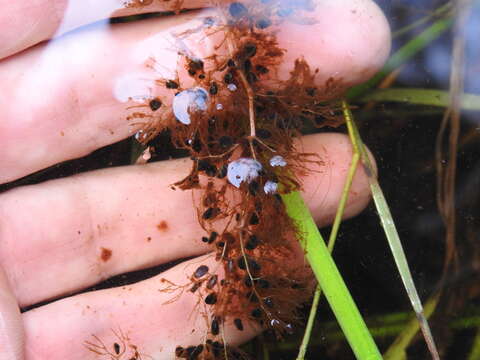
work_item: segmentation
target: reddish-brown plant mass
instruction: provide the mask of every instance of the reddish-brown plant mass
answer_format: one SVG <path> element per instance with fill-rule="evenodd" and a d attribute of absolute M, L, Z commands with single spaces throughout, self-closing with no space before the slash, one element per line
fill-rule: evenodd
<path fill-rule="evenodd" d="M 160 132 L 168 130 L 176 147 L 188 150 L 193 161 L 191 173 L 173 185 L 184 190 L 194 189 L 199 195 L 196 203 L 199 221 L 206 233 L 199 241 L 210 243 L 223 270 L 219 272 L 201 264 L 191 276 L 191 284 L 181 285 L 170 284 L 171 288 L 189 290 L 206 308 L 211 331 L 203 344 L 181 344 L 176 351 L 177 358 L 203 359 L 239 358 L 241 353 L 223 344 L 221 333 L 227 318 L 239 330 L 243 330 L 246 322 L 255 322 L 263 328 L 272 330 L 279 336 L 293 331 L 294 324 L 298 322 L 297 307 L 311 296 L 313 285 L 310 269 L 302 261 L 295 244 L 297 233 L 295 225 L 287 215 L 281 194 L 300 189 L 299 177 L 307 171 L 309 162 L 322 162 L 319 158 L 295 150 L 293 142 L 308 121 L 319 127 L 336 122 L 335 107 L 330 100 L 338 95 L 332 78 L 320 87 L 315 81 L 317 70 L 312 68 L 299 56 L 287 81 L 276 81 L 277 67 L 282 61 L 285 50 L 279 47 L 274 31 L 285 22 L 293 21 L 308 26 L 314 19 L 311 15 L 315 8 L 313 1 L 260 0 L 247 2 L 213 3 L 216 13 L 204 17 L 202 26 L 179 35 L 188 36 L 196 32 L 222 38 L 216 47 L 217 53 L 202 59 L 191 56 L 188 51 L 178 50 L 183 62 L 180 71 L 188 73 L 190 86 L 185 87 L 179 79 L 157 79 L 156 84 L 171 90 L 169 96 L 150 98 L 142 107 L 146 110 L 132 112 L 128 118 L 143 126 L 136 138 L 145 145 L 149 146 Z M 128 6 L 144 6 L 152 2 L 135 0 Z"/>

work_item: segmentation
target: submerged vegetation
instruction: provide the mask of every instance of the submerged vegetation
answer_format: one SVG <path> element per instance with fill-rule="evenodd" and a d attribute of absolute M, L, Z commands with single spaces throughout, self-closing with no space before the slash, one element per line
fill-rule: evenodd
<path fill-rule="evenodd" d="M 316 8 L 313 2 L 292 3 L 280 1 L 237 3 L 217 7 L 216 14 L 207 15 L 199 28 L 174 35 L 180 44 L 193 34 L 200 33 L 206 38 L 221 34 L 220 39 L 213 40 L 217 53 L 207 58 L 199 58 L 188 48 L 179 49 L 180 62 L 193 81 L 186 87 L 177 79 L 158 79 L 156 83 L 172 91 L 167 97 L 150 99 L 144 106 L 145 111 L 138 111 L 138 105 L 129 118 L 143 125 L 136 137 L 153 152 L 156 135 L 167 129 L 176 148 L 187 150 L 193 162 L 190 174 L 173 185 L 183 190 L 196 190 L 198 218 L 206 234 L 200 241 L 211 244 L 221 270 L 200 265 L 192 275 L 190 284 L 169 284 L 168 291 L 187 290 L 202 299 L 198 305 L 210 323 L 209 334 L 203 344 L 179 344 L 175 356 L 182 358 L 218 359 L 239 356 L 222 341 L 224 321 L 231 321 L 239 331 L 243 331 L 245 321 L 252 321 L 279 337 L 291 333 L 301 320 L 297 310 L 312 294 L 314 282 L 309 267 L 302 263 L 302 254 L 295 244 L 298 232 L 296 225 L 287 214 L 281 195 L 300 189 L 299 176 L 307 172 L 309 163 L 322 163 L 315 155 L 298 152 L 292 143 L 306 122 L 319 127 L 339 121 L 333 100 L 339 96 L 340 80 L 330 79 L 320 89 L 315 83 L 316 69 L 312 69 L 302 58 L 298 58 L 288 80 L 276 80 L 277 65 L 281 63 L 284 52 L 278 45 L 273 30 L 285 21 L 312 21 L 307 15 Z"/>
<path fill-rule="evenodd" d="M 302 256 L 294 241 L 304 241 L 303 218 L 296 218 L 290 207 L 296 202 L 290 196 L 302 186 L 298 178 L 308 172 L 310 163 L 322 164 L 322 159 L 296 151 L 292 141 L 307 128 L 341 125 L 343 121 L 339 111 L 339 101 L 345 89 L 340 79 L 330 78 L 321 88 L 315 85 L 315 72 L 303 58 L 298 58 L 288 80 L 282 81 L 275 80 L 276 67 L 281 63 L 284 52 L 277 44 L 272 29 L 286 21 L 308 22 L 315 21 L 307 15 L 315 7 L 313 2 L 303 1 L 286 9 L 283 1 L 235 2 L 227 6 L 218 6 L 216 15 L 208 15 L 198 29 L 177 34 L 180 43 L 194 33 L 200 32 L 206 37 L 221 34 L 221 40 L 215 40 L 218 53 L 208 58 L 198 58 L 186 48 L 179 49 L 183 70 L 194 80 L 185 85 L 176 79 L 158 79 L 156 84 L 172 91 L 166 98 L 157 97 L 147 100 L 143 107 L 135 105 L 129 119 L 142 126 L 136 137 L 146 148 L 147 159 L 154 154 L 157 134 L 168 133 L 175 147 L 187 151 L 193 161 L 190 174 L 173 185 L 183 190 L 195 190 L 199 221 L 207 234 L 200 240 L 214 247 L 220 270 L 201 265 L 194 271 L 188 284 L 168 284 L 165 291 L 179 292 L 188 291 L 199 297 L 198 312 L 208 319 L 210 330 L 202 344 L 179 344 L 174 354 L 179 358 L 200 358 L 205 359 L 244 358 L 243 352 L 228 345 L 222 333 L 223 324 L 230 320 L 239 331 L 243 331 L 245 321 L 255 322 L 278 338 L 293 333 L 293 329 L 302 322 L 299 308 L 313 293 L 315 283 L 308 267 L 297 263 Z M 438 358 L 423 311 L 409 274 L 402 252 L 395 228 L 386 229 L 393 224 L 376 179 L 376 195 L 381 196 L 383 210 L 379 210 L 387 235 L 397 238 L 391 245 L 409 293 L 433 358 Z M 365 96 L 365 90 L 398 65 L 423 47 L 415 43 L 408 48 L 411 53 L 402 59 L 401 53 L 393 55 L 391 63 L 370 82 L 351 91 L 348 96 L 354 99 L 383 100 L 381 91 L 376 97 Z M 354 342 L 362 337 L 361 333 L 348 334 L 348 326 L 344 328 L 358 358 L 379 357 L 375 347 L 359 351 Z M 395 345 L 384 355 L 391 359 L 404 352 Z M 418 328 L 411 324 L 408 340 L 401 345 L 408 346 Z M 427 316 L 432 313 L 438 299 L 434 297 L 427 308 Z M 358 133 L 350 127 L 354 143 L 360 141 Z M 356 161 L 366 161 L 359 147 Z M 446 25 L 442 29 L 447 29 L 450 21 L 441 19 Z M 374 177 L 371 169 L 367 165 L 367 173 Z M 128 6 L 143 6 L 140 2 Z M 279 268 L 278 263 L 289 264 Z"/>
<path fill-rule="evenodd" d="M 171 358 L 188 359 L 249 359 L 253 353 L 258 358 L 352 358 L 352 350 L 358 359 L 382 358 L 376 343 L 387 360 L 437 358 L 436 345 L 442 359 L 479 359 L 480 339 L 478 268 L 478 100 L 477 90 L 464 87 L 465 44 L 462 37 L 473 4 L 468 1 L 447 2 L 427 1 L 437 7 L 423 16 L 411 8 L 403 11 L 417 14 L 415 21 L 393 24 L 397 48 L 383 69 L 366 83 L 351 89 L 333 76 L 319 84 L 318 70 L 300 55 L 289 73 L 279 79 L 278 73 L 287 52 L 279 44 L 276 34 L 286 23 L 302 24 L 306 29 L 315 23 L 315 1 L 264 0 L 235 2 L 211 1 L 212 8 L 201 13 L 197 26 L 189 30 L 172 31 L 171 44 L 176 56 L 176 70 L 168 76 L 163 73 L 161 58 L 150 57 L 144 67 L 158 72 L 151 97 L 129 98 L 126 119 L 136 133 L 131 138 L 88 157 L 33 176 L 34 183 L 45 174 L 47 178 L 105 166 L 156 161 L 172 157 L 191 157 L 191 171 L 171 184 L 173 191 L 191 191 L 198 221 L 205 234 L 195 240 L 211 247 L 210 262 L 199 262 L 189 273 L 187 282 L 172 282 L 162 277 L 160 291 L 170 297 L 169 304 L 184 295 L 196 300 L 195 312 L 186 315 L 200 318 L 208 327 L 200 342 L 178 344 Z M 347 182 L 326 247 L 298 191 L 302 189 L 301 177 L 327 165 L 320 156 L 303 152 L 294 144 L 302 134 L 334 129 L 348 130 L 355 150 Z M 441 40 L 453 38 L 450 88 L 442 91 L 439 83 L 428 89 L 405 83 L 401 72 L 409 73 L 412 63 L 423 61 L 423 52 Z M 116 360 L 153 359 L 142 348 L 140 339 L 116 323 L 111 344 L 96 334 L 85 334 L 84 350 L 92 358 Z M 378 207 L 339 227 L 355 168 L 363 163 Z M 241 348 L 228 343 L 225 328 L 244 334 L 253 328 L 263 334 Z M 203 41 L 216 51 L 207 57 L 190 49 L 189 43 Z M 172 13 L 184 13 L 188 1 L 163 0 Z M 410 312 L 404 292 L 391 260 L 395 259 L 416 314 Z M 360 133 L 378 161 L 380 180 L 369 162 Z M 144 8 L 159 0 L 133 0 L 123 3 L 127 9 Z M 325 294 L 336 319 L 320 307 L 321 317 L 315 314 L 322 301 L 321 294 Z M 97 287 L 123 285 L 124 278 L 115 278 Z M 102 247 L 101 260 L 107 262 L 112 256 L 112 250 Z M 390 256 L 379 223 L 386 231 L 394 257 Z M 418 292 L 414 288 L 402 246 L 406 251 Z M 304 334 L 303 329 L 309 310 L 304 306 L 315 296 Z M 30 182 L 28 178 L 5 185 L 3 189 Z M 363 322 L 349 292 L 357 302 L 367 321 Z M 432 340 L 424 315 L 429 318 L 436 344 Z M 426 338 L 428 347 L 421 342 L 420 327 Z M 169 226 L 164 220 L 157 227 L 164 230 Z M 355 125 L 350 109 L 354 110 L 359 129 Z M 335 243 L 335 262 L 329 257 Z M 346 287 L 336 266 L 347 279 Z"/>

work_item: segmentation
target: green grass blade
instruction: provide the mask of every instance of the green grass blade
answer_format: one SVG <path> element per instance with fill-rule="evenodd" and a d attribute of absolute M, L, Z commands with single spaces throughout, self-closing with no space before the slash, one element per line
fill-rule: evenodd
<path fill-rule="evenodd" d="M 372 78 L 368 81 L 352 88 L 347 92 L 347 99 L 351 100 L 365 94 L 370 89 L 375 86 L 387 75 L 393 70 L 407 61 L 424 48 L 432 41 L 438 37 L 451 26 L 453 22 L 452 18 L 448 18 L 444 19 L 440 19 L 436 21 L 429 27 L 417 36 L 408 42 L 392 55 L 382 69 Z"/>
<path fill-rule="evenodd" d="M 311 307 L 303 339 L 302 340 L 296 360 L 304 360 L 310 339 L 317 311 L 319 302 L 321 295 L 321 286 L 317 285 Z"/>
<path fill-rule="evenodd" d="M 401 334 L 412 320 L 412 312 L 399 312 L 373 316 L 365 319 L 372 336 L 384 342 L 389 338 L 395 337 Z M 445 324 L 450 331 L 463 331 L 465 330 L 474 331 L 480 328 L 480 307 L 466 307 L 462 312 L 458 318 L 453 319 Z M 337 321 L 330 321 L 319 324 L 319 332 L 323 334 L 321 338 L 312 338 L 310 346 L 338 346 L 340 341 L 345 341 L 345 336 L 339 327 Z M 271 349 L 280 350 L 295 351 L 298 347 L 297 341 L 286 341 L 281 343 L 267 344 Z M 425 311 L 428 315 L 429 306 L 428 301 L 425 307 Z M 479 360 L 480 356 L 475 357 L 467 360 Z M 470 353 L 472 353 L 475 345 L 473 343 Z M 418 330 L 418 322 L 414 319 L 417 325 Z M 478 341 L 474 338 L 473 342 Z M 480 347 L 480 340 L 478 346 Z"/>
<path fill-rule="evenodd" d="M 349 193 L 358 164 L 360 158 L 358 153 L 354 153 L 351 162 L 340 200 L 338 206 L 330 234 L 327 247 L 330 253 L 332 253 L 337 236 L 340 224 L 343 216 Z M 317 285 L 314 296 L 307 324 L 297 358 L 297 360 L 304 360 L 310 338 L 314 322 L 320 297 L 321 297 L 321 287 Z"/>
<path fill-rule="evenodd" d="M 469 354 L 467 360 L 475 360 L 480 359 L 480 326 L 477 330 L 475 337 L 473 341 L 473 344 Z"/>
<path fill-rule="evenodd" d="M 446 15 L 452 11 L 452 2 L 447 2 L 447 3 L 434 10 L 433 12 L 410 24 L 392 33 L 392 38 L 398 37 L 420 26 L 434 18 L 442 17 Z"/>
<path fill-rule="evenodd" d="M 299 233 L 302 238 L 300 242 L 306 253 L 306 257 L 340 325 L 357 359 L 362 360 L 367 360 L 382 359 L 381 355 L 346 286 L 309 211 L 298 191 L 283 195 L 282 197 L 286 206 L 287 212 L 297 225 Z"/>
<path fill-rule="evenodd" d="M 406 350 L 417 333 L 419 329 L 419 323 L 415 317 L 408 322 L 394 342 L 384 354 L 384 360 L 402 360 L 406 355 Z M 439 295 L 438 294 L 429 299 L 425 305 L 425 314 L 427 318 L 432 314 L 435 309 L 439 299 Z"/>
<path fill-rule="evenodd" d="M 343 100 L 342 105 L 343 111 L 353 146 L 360 154 L 369 182 L 375 204 L 395 262 L 410 301 L 415 312 L 427 345 L 432 355 L 435 360 L 439 359 L 439 355 L 429 326 L 424 313 L 422 304 L 415 286 L 397 230 L 382 190 L 377 180 L 372 164 L 353 120 L 353 116 L 347 103 Z"/>
<path fill-rule="evenodd" d="M 414 88 L 391 88 L 387 89 L 380 89 L 372 91 L 358 99 L 357 101 L 364 102 L 374 101 L 383 102 L 401 102 L 418 105 L 425 105 L 443 107 L 448 107 L 450 102 L 450 96 L 448 91 L 430 89 Z M 480 95 L 466 93 L 461 95 L 460 100 L 460 107 L 464 110 L 480 110 Z"/>

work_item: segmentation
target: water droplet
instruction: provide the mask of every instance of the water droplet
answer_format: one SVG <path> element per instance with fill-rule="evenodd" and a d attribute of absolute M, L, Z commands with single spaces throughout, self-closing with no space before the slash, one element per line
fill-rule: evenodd
<path fill-rule="evenodd" d="M 275 327 L 280 325 L 280 321 L 277 319 L 271 319 L 270 321 L 270 325 L 271 327 Z"/>
<path fill-rule="evenodd" d="M 140 142 L 141 141 L 142 141 L 145 136 L 145 134 L 143 130 L 139 130 L 135 135 L 136 136 L 134 136 L 136 140 Z"/>

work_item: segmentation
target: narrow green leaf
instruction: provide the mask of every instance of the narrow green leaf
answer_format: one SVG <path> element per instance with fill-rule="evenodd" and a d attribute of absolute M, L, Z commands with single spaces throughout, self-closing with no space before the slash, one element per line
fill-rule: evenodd
<path fill-rule="evenodd" d="M 404 359 L 407 349 L 414 337 L 418 332 L 420 328 L 419 322 L 416 317 L 412 317 L 394 342 L 389 348 L 384 355 L 384 360 L 400 360 Z M 439 298 L 438 294 L 429 299 L 425 305 L 424 313 L 427 318 L 432 314 L 438 302 Z"/>
<path fill-rule="evenodd" d="M 355 173 L 357 169 L 360 158 L 359 153 L 354 153 L 351 162 L 340 200 L 337 209 L 336 214 L 329 237 L 327 248 L 330 253 L 332 253 L 346 205 Z M 308 320 L 303 339 L 301 344 L 297 358 L 297 360 L 304 360 L 313 327 L 314 322 L 321 293 L 321 287 L 317 284 Z"/>
<path fill-rule="evenodd" d="M 286 206 L 287 212 L 297 225 L 299 233 L 302 238 L 300 242 L 306 253 L 306 257 L 310 264 L 319 284 L 323 291 L 357 359 L 362 360 L 367 360 L 382 359 L 381 355 L 372 338 L 335 264 L 306 205 L 298 192 L 293 192 L 282 196 Z"/>
<path fill-rule="evenodd" d="M 412 307 L 416 314 L 419 325 L 427 345 L 434 360 L 439 360 L 439 354 L 423 309 L 423 307 L 413 280 L 405 254 L 388 205 L 378 181 L 369 157 L 364 146 L 350 110 L 348 103 L 344 100 L 342 104 L 343 113 L 346 121 L 354 151 L 360 154 L 363 165 L 367 175 L 374 202 L 392 254 Z"/>
<path fill-rule="evenodd" d="M 473 341 L 473 344 L 469 354 L 467 360 L 476 360 L 480 358 L 480 326 L 477 330 L 475 337 Z"/>
<path fill-rule="evenodd" d="M 440 19 L 435 22 L 429 27 L 417 36 L 408 42 L 392 55 L 382 69 L 372 78 L 368 81 L 352 88 L 347 92 L 347 99 L 351 100 L 365 94 L 370 89 L 375 86 L 387 75 L 393 70 L 407 61 L 424 48 L 432 41 L 437 38 L 452 25 L 453 21 L 451 17 L 444 19 Z"/>
<path fill-rule="evenodd" d="M 401 102 L 419 105 L 426 105 L 444 107 L 448 107 L 450 102 L 449 97 L 449 92 L 440 90 L 416 88 L 391 88 L 387 89 L 382 89 L 374 90 L 356 100 L 362 102 L 376 101 L 383 102 Z M 480 95 L 467 93 L 460 96 L 460 107 L 464 110 L 480 110 Z"/>
<path fill-rule="evenodd" d="M 452 12 L 452 4 L 450 1 L 445 4 L 441 6 L 425 16 L 414 22 L 392 33 L 392 38 L 395 38 L 401 36 L 410 31 L 414 29 L 435 18 L 443 17 L 448 14 Z"/>

